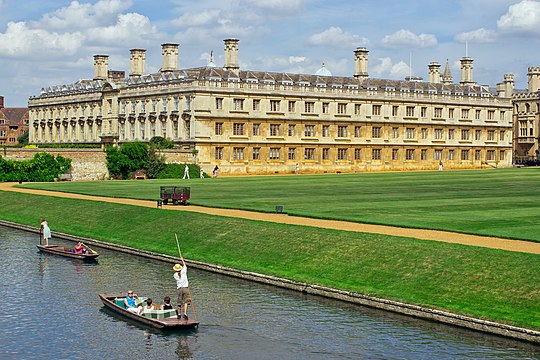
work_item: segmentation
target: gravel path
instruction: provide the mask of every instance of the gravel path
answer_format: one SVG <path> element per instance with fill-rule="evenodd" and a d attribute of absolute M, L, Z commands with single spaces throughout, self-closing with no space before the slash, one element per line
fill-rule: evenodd
<path fill-rule="evenodd" d="M 398 227 L 366 224 L 343 221 L 325 220 L 278 214 L 262 213 L 242 210 L 211 208 L 191 205 L 187 206 L 175 206 L 169 205 L 163 207 L 163 211 L 188 211 L 223 216 L 296 225 L 317 227 L 348 231 L 380 234 L 454 243 L 472 246 L 478 246 L 527 253 L 540 254 L 540 243 L 491 237 L 470 235 L 444 231 L 402 228 Z M 148 207 L 156 208 L 156 201 L 152 201 L 94 196 L 14 187 L 15 183 L 0 183 L 0 190 L 65 198 L 73 198 Z"/>

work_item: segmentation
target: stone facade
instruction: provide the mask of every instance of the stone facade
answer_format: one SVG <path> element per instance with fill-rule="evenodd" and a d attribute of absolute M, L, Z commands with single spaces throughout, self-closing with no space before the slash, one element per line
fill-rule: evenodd
<path fill-rule="evenodd" d="M 517 92 L 513 97 L 514 110 L 513 113 L 513 121 L 514 127 L 513 131 L 514 137 L 513 141 L 514 149 L 514 157 L 517 162 L 540 161 L 540 67 L 528 67 L 528 87 L 527 92 Z"/>
<path fill-rule="evenodd" d="M 462 58 L 462 79 L 459 85 L 439 81 L 452 78 L 448 67 L 441 78 L 438 62 L 429 65 L 429 82 L 384 80 L 368 78 L 368 50 L 356 48 L 354 77 L 333 77 L 326 68 L 314 75 L 280 73 L 240 70 L 238 64 L 238 39 L 226 39 L 225 44 L 225 64 L 221 69 L 212 63 L 204 67 L 178 70 L 178 44 L 163 44 L 163 68 L 156 74 L 145 74 L 145 49 L 131 49 L 130 77 L 123 79 L 108 77 L 108 56 L 95 55 L 94 79 L 46 89 L 38 96 L 30 98 L 30 143 L 89 143 L 116 144 L 131 141 L 147 141 L 158 135 L 174 141 L 182 150 L 198 150 L 198 163 L 207 171 L 217 165 L 224 174 L 259 174 L 292 173 L 298 163 L 301 173 L 437 169 L 440 161 L 447 168 L 507 167 L 512 165 L 512 110 L 511 95 L 514 84 L 495 93 L 488 87 L 476 84 L 472 79 L 472 58 Z"/>
<path fill-rule="evenodd" d="M 12 146 L 18 144 L 18 137 L 24 134 L 29 128 L 29 112 L 27 108 L 9 108 L 4 107 L 4 97 L 0 95 L 0 145 L 5 145 Z"/>

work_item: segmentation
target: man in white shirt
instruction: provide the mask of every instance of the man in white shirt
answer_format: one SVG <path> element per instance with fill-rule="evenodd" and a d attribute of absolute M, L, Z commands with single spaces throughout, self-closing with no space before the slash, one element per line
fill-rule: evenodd
<path fill-rule="evenodd" d="M 183 318 L 184 320 L 188 320 L 187 311 L 189 303 L 190 305 L 191 300 L 189 292 L 189 284 L 187 276 L 187 267 L 184 261 L 183 257 L 180 257 L 182 264 L 176 264 L 172 267 L 175 272 L 173 276 L 177 284 L 178 298 L 177 302 L 178 306 L 178 318 Z"/>
<path fill-rule="evenodd" d="M 184 172 L 183 179 L 190 179 L 189 170 L 189 168 L 187 164 L 185 166 Z"/>

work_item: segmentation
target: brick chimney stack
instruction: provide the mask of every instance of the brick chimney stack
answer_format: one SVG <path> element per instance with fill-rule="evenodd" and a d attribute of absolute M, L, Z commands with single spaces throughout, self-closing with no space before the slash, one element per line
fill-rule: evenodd
<path fill-rule="evenodd" d="M 0 109 L 3 109 L 4 107 L 4 96 L 0 96 Z"/>

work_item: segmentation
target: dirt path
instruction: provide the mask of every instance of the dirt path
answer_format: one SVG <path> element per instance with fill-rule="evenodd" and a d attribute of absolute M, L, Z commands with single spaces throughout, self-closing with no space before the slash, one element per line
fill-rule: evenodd
<path fill-rule="evenodd" d="M 540 254 L 540 243 L 533 242 L 463 234 L 443 231 L 401 228 L 397 227 L 356 223 L 344 221 L 324 220 L 278 214 L 261 213 L 241 210 L 210 208 L 191 205 L 186 207 L 182 206 L 164 206 L 162 210 L 185 211 L 231 217 L 296 225 L 307 226 L 340 230 L 380 234 L 454 243 L 528 253 Z M 0 190 L 65 198 L 73 198 L 147 207 L 156 208 L 156 202 L 143 200 L 114 198 L 49 191 L 14 187 L 15 183 L 0 183 Z"/>

